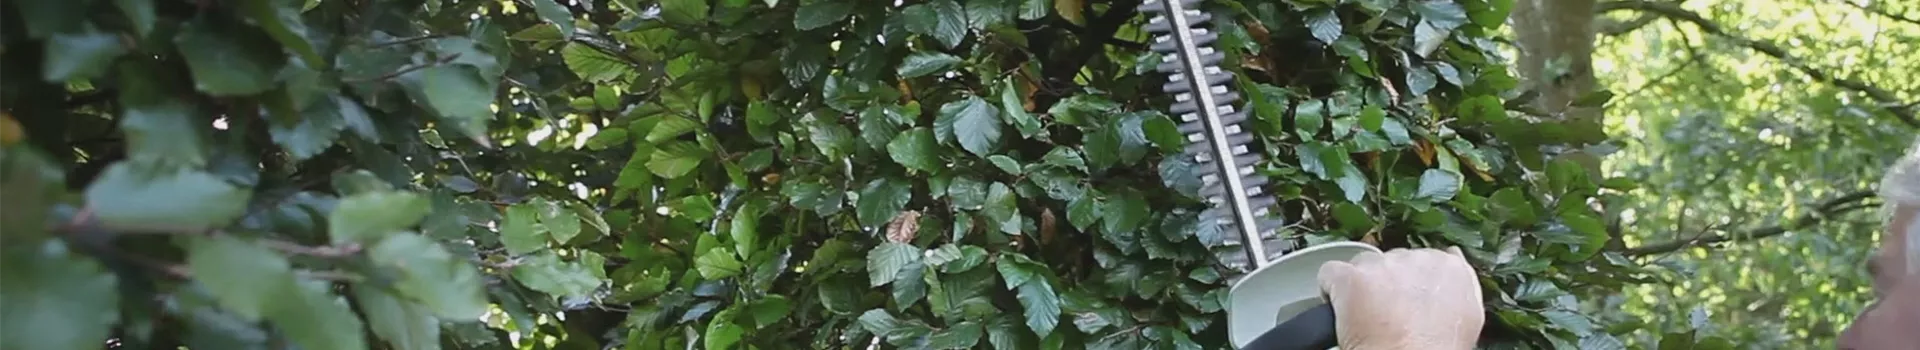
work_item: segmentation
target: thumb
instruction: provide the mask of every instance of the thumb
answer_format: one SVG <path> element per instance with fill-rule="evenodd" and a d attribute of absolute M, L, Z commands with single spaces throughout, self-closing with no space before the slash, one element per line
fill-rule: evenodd
<path fill-rule="evenodd" d="M 1353 290 L 1353 286 L 1359 272 L 1354 265 L 1345 261 L 1330 261 L 1322 264 L 1318 272 L 1317 281 L 1322 291 L 1330 301 L 1340 298 Z"/>

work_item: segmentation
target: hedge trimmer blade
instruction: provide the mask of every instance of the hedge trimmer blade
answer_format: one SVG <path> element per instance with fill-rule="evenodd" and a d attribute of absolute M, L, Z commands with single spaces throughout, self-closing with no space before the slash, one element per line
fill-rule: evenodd
<path fill-rule="evenodd" d="M 1283 223 L 1277 219 L 1263 219 L 1276 201 L 1261 190 L 1269 179 L 1254 172 L 1262 156 L 1250 146 L 1255 137 L 1240 125 L 1248 116 L 1232 106 L 1241 97 L 1229 86 L 1235 75 L 1218 67 L 1226 55 L 1210 46 L 1219 35 L 1201 26 L 1212 18 L 1197 7 L 1199 0 L 1150 0 L 1139 9 L 1152 15 L 1145 29 L 1157 35 L 1150 49 L 1165 56 L 1157 71 L 1169 74 L 1169 81 L 1162 87 L 1163 91 L 1173 94 L 1175 102 L 1169 111 L 1180 120 L 1179 128 L 1189 143 L 1185 152 L 1200 166 L 1203 186 L 1200 194 L 1213 206 L 1202 215 L 1202 219 L 1217 222 L 1234 233 L 1226 240 L 1229 246 L 1241 246 L 1244 254 L 1222 254 L 1221 261 L 1232 268 L 1256 268 L 1265 266 L 1272 257 L 1292 249 L 1291 242 L 1268 236 Z"/>

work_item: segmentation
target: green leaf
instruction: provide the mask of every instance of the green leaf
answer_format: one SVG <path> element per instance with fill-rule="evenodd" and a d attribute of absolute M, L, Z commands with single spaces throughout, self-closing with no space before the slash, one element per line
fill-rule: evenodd
<path fill-rule="evenodd" d="M 1046 132 L 1039 120 L 1025 110 L 1022 100 L 1013 84 L 1013 79 L 1005 79 L 999 88 L 1000 100 L 1000 107 L 1010 123 L 1014 125 L 1023 138 L 1031 138 Z"/>
<path fill-rule="evenodd" d="M 1129 164 L 1140 161 L 1150 149 L 1150 141 L 1147 137 L 1144 124 L 1149 113 L 1128 113 L 1112 119 L 1107 129 L 1112 135 L 1118 146 L 1119 161 L 1125 164 Z"/>
<path fill-rule="evenodd" d="M 936 349 L 969 349 L 975 347 L 984 333 L 983 325 L 970 321 L 966 321 L 936 332 L 929 338 L 928 347 Z"/>
<path fill-rule="evenodd" d="M 653 124 L 653 128 L 648 132 L 645 138 L 646 142 L 657 143 L 672 140 L 704 126 L 698 122 L 688 118 L 674 115 L 660 116 L 657 123 Z"/>
<path fill-rule="evenodd" d="M 1148 220 L 1151 214 L 1151 210 L 1147 201 L 1138 191 L 1121 191 L 1102 206 L 1104 214 L 1102 232 L 1107 235 L 1124 234 L 1130 233 L 1139 228 Z"/>
<path fill-rule="evenodd" d="M 769 295 L 756 301 L 749 307 L 750 313 L 757 324 L 763 326 L 772 325 L 788 315 L 792 308 L 791 304 L 788 298 L 780 295 Z"/>
<path fill-rule="evenodd" d="M 664 0 L 659 2 L 663 14 L 667 22 L 684 25 L 693 25 L 705 23 L 711 10 L 708 0 Z"/>
<path fill-rule="evenodd" d="M 1406 80 L 1409 87 L 1409 93 L 1419 95 L 1426 94 L 1439 84 L 1439 77 L 1425 69 L 1410 69 L 1406 71 Z"/>
<path fill-rule="evenodd" d="M 156 14 L 155 7 L 152 0 L 113 0 L 116 6 L 122 14 L 126 16 L 135 33 L 141 37 L 147 36 L 152 30 L 156 21 Z"/>
<path fill-rule="evenodd" d="M 385 340 L 397 350 L 413 350 L 440 349 L 440 325 L 438 320 L 425 310 L 400 298 L 365 284 L 352 286 L 352 290 L 363 314 L 374 334 Z"/>
<path fill-rule="evenodd" d="M 1102 206 L 1096 196 L 1088 195 L 1073 201 L 1069 204 L 1067 216 L 1071 224 L 1077 229 L 1083 231 L 1087 230 L 1100 219 L 1099 213 L 1102 211 Z"/>
<path fill-rule="evenodd" d="M 853 8 L 853 2 L 837 1 L 818 1 L 800 6 L 794 13 L 794 24 L 796 29 L 805 30 L 811 30 L 836 23 L 848 17 Z"/>
<path fill-rule="evenodd" d="M 1168 153 L 1179 153 L 1187 143 L 1183 134 L 1179 132 L 1177 124 L 1170 119 L 1157 114 L 1142 120 L 1140 128 L 1146 139 Z"/>
<path fill-rule="evenodd" d="M 1592 184 L 1587 169 L 1579 164 L 1564 158 L 1558 158 L 1551 161 L 1546 172 L 1552 189 L 1560 193 L 1569 193 L 1591 188 Z"/>
<path fill-rule="evenodd" d="M 183 232 L 200 232 L 223 227 L 242 216 L 251 197 L 251 193 L 210 174 L 197 171 L 174 171 L 140 168 L 134 163 L 122 162 L 108 166 L 85 191 L 87 205 L 102 224 L 111 228 L 118 228 Z"/>
<path fill-rule="evenodd" d="M 1509 218 L 1508 222 L 1516 227 L 1529 227 L 1538 221 L 1538 217 L 1534 210 L 1534 205 L 1518 187 L 1507 187 L 1496 191 L 1491 198 L 1504 209 Z"/>
<path fill-rule="evenodd" d="M 808 126 L 809 139 L 819 150 L 822 155 L 828 158 L 842 158 L 851 154 L 854 150 L 854 146 L 852 133 L 842 126 L 836 123 L 824 121 L 817 121 Z"/>
<path fill-rule="evenodd" d="M 1018 211 L 1017 194 L 1004 184 L 996 182 L 990 185 L 985 198 L 985 203 L 983 212 L 995 225 L 994 227 L 1003 233 L 1016 235 L 1021 233 L 1023 221 Z"/>
<path fill-rule="evenodd" d="M 903 181 L 882 177 L 870 181 L 860 190 L 857 205 L 857 218 L 861 225 L 875 227 L 882 226 L 900 212 L 912 198 L 911 185 Z"/>
<path fill-rule="evenodd" d="M 759 222 L 762 211 L 758 202 L 746 202 L 737 208 L 731 219 L 729 227 L 729 235 L 735 244 L 735 251 L 743 258 L 752 256 L 758 245 L 759 231 Z"/>
<path fill-rule="evenodd" d="M 704 335 L 704 344 L 706 349 L 729 349 L 731 345 L 736 343 L 745 335 L 745 329 L 729 321 L 721 320 L 716 319 L 709 324 Z"/>
<path fill-rule="evenodd" d="M 1314 14 L 1308 17 L 1306 24 L 1314 38 L 1327 45 L 1331 45 L 1337 41 L 1342 34 L 1343 26 L 1337 14 L 1331 9 L 1324 9 L 1313 12 Z"/>
<path fill-rule="evenodd" d="M 902 78 L 913 78 L 944 71 L 961 62 L 960 58 L 945 53 L 934 51 L 919 51 L 908 55 L 897 69 L 897 74 Z"/>
<path fill-rule="evenodd" d="M 186 22 L 174 38 L 174 43 L 186 63 L 193 78 L 196 89 L 214 96 L 237 96 L 258 94 L 276 87 L 276 75 L 286 63 L 287 56 L 283 55 L 279 49 L 279 45 L 257 31 L 212 23 L 210 18 Z"/>
<path fill-rule="evenodd" d="M 582 229 L 581 219 L 571 211 L 551 201 L 542 200 L 538 201 L 541 225 L 554 240 L 560 242 L 568 242 L 580 233 Z"/>
<path fill-rule="evenodd" d="M 1333 215 L 1343 228 L 1347 229 L 1351 232 L 1365 232 L 1376 225 L 1372 217 L 1360 206 L 1350 202 L 1340 202 L 1334 206 Z"/>
<path fill-rule="evenodd" d="M 1057 147 L 1052 150 L 1042 157 L 1042 162 L 1051 165 L 1071 168 L 1083 172 L 1088 170 L 1085 160 L 1081 157 L 1079 153 L 1073 149 L 1065 147 Z"/>
<path fill-rule="evenodd" d="M 343 198 L 333 211 L 328 216 L 329 235 L 334 245 L 350 242 L 364 244 L 378 242 L 387 235 L 413 227 L 426 217 L 431 209 L 429 199 L 410 192 L 383 192 L 360 193 Z"/>
<path fill-rule="evenodd" d="M 1041 277 L 1031 259 L 1017 253 L 1008 253 L 1000 255 L 995 267 L 1004 282 L 1006 289 L 1013 290 L 1031 281 L 1035 281 Z"/>
<path fill-rule="evenodd" d="M 1484 9 L 1474 9 L 1468 14 L 1471 18 L 1472 22 L 1489 30 L 1495 30 L 1502 26 L 1509 16 L 1514 5 L 1514 0 L 1485 0 L 1486 6 Z"/>
<path fill-rule="evenodd" d="M 153 163 L 192 166 L 206 165 L 210 153 L 200 119 L 190 105 L 180 101 L 174 100 L 145 103 L 138 101 L 129 101 L 128 95 L 123 95 L 124 109 L 120 119 L 120 124 L 128 144 L 127 149 L 130 159 Z M 122 74 L 130 73 L 130 69 L 121 69 Z"/>
<path fill-rule="evenodd" d="M 891 289 L 894 305 L 914 305 L 927 296 L 929 285 L 925 280 L 928 270 L 924 264 L 916 261 L 908 264 L 899 270 Z M 918 248 L 915 253 L 918 254 Z"/>
<path fill-rule="evenodd" d="M 307 28 L 302 21 L 300 10 L 286 1 L 246 1 L 238 4 L 240 8 L 254 25 L 262 29 L 274 40 L 300 57 L 309 66 L 325 68 L 329 62 L 323 58 L 306 36 Z"/>
<path fill-rule="evenodd" d="M 859 325 L 869 332 L 878 335 L 885 335 L 894 329 L 900 321 L 883 309 L 871 309 L 861 314 L 858 318 Z"/>
<path fill-rule="evenodd" d="M 1425 20 L 1433 23 L 1442 29 L 1454 29 L 1465 23 L 1468 19 L 1465 9 L 1457 3 L 1452 1 L 1415 1 L 1412 6 L 1415 12 Z"/>
<path fill-rule="evenodd" d="M 1360 126 L 1367 131 L 1377 131 L 1381 130 L 1387 116 L 1385 111 L 1379 106 L 1370 104 L 1363 109 L 1360 115 Z"/>
<path fill-rule="evenodd" d="M 484 139 L 487 124 L 494 114 L 489 109 L 489 103 L 475 101 L 494 101 L 494 84 L 484 78 L 474 67 L 465 65 L 440 65 L 409 73 L 401 77 L 402 83 L 414 94 L 436 113 L 440 120 L 451 124 L 466 136 L 476 139 Z"/>
<path fill-rule="evenodd" d="M 1023 345 L 1024 332 L 1020 332 L 1018 327 L 1020 326 L 1016 318 L 1009 316 L 991 318 L 986 325 L 989 341 L 993 348 L 1000 349 L 1014 349 L 1019 348 Z"/>
<path fill-rule="evenodd" d="M 938 132 L 948 135 L 955 140 L 967 151 L 981 157 L 991 154 L 1000 142 L 1002 125 L 998 111 L 977 96 L 970 96 L 963 100 L 950 102 L 941 107 L 935 123 Z"/>
<path fill-rule="evenodd" d="M 1386 118 L 1382 125 L 1382 129 L 1386 134 L 1389 141 L 1395 145 L 1407 145 L 1411 144 L 1410 135 L 1405 125 L 1401 123 L 1398 119 L 1390 118 Z"/>
<path fill-rule="evenodd" d="M 361 111 L 341 111 L 341 105 L 331 98 L 310 104 L 300 113 L 298 122 L 293 125 L 284 125 L 284 123 L 270 123 L 269 132 L 275 143 L 281 145 L 296 160 L 306 160 L 318 155 L 334 145 L 340 132 L 347 127 L 343 112 L 351 113 Z"/>
<path fill-rule="evenodd" d="M 575 25 L 570 10 L 555 0 L 530 0 L 536 13 L 541 19 L 558 27 L 559 31 L 564 39 L 571 38 L 575 30 Z"/>
<path fill-rule="evenodd" d="M 898 242 L 884 242 L 869 251 L 867 257 L 867 267 L 870 287 L 878 287 L 894 282 L 902 276 L 902 270 L 912 265 L 918 265 L 921 255 L 921 249 L 912 245 Z"/>
<path fill-rule="evenodd" d="M 276 291 L 275 300 L 268 304 L 267 319 L 273 323 L 276 329 L 282 330 L 291 343 L 303 349 L 320 350 L 367 350 L 367 343 L 363 332 L 364 324 L 344 300 L 331 294 L 332 284 L 323 281 L 301 280 L 284 282 L 284 290 Z"/>
<path fill-rule="evenodd" d="M 403 295 L 422 303 L 425 309 L 438 317 L 451 320 L 470 320 L 484 316 L 488 311 L 489 303 L 482 289 L 486 282 L 475 267 L 468 263 L 466 257 L 457 257 L 439 244 L 419 234 L 405 233 L 388 237 L 368 250 L 369 261 L 390 271 L 395 279 L 393 287 Z"/>
<path fill-rule="evenodd" d="M 554 41 L 562 41 L 567 39 L 567 35 L 562 33 L 558 26 L 549 23 L 530 26 L 511 35 L 509 38 L 520 41 L 533 41 L 537 42 Z"/>
<path fill-rule="evenodd" d="M 743 272 L 744 266 L 735 256 L 736 253 L 729 248 L 722 247 L 709 250 L 699 255 L 695 261 L 696 268 L 702 277 L 709 280 L 717 280 L 737 276 Z"/>
<path fill-rule="evenodd" d="M 41 244 L 11 243 L 0 247 L 0 291 L 0 308 L 6 311 L 0 313 L 0 349 L 101 349 L 121 320 L 120 286 L 114 274 L 109 273 L 94 259 L 72 254 L 62 240 L 48 240 Z"/>
<path fill-rule="evenodd" d="M 888 143 L 886 148 L 891 159 L 897 163 L 910 169 L 928 172 L 934 172 L 942 169 L 942 162 L 937 153 L 938 146 L 932 130 L 924 127 L 917 127 L 901 132 Z"/>
<path fill-rule="evenodd" d="M 44 65 L 41 70 L 42 77 L 46 82 L 59 84 L 78 79 L 90 79 L 101 75 L 114 60 L 127 52 L 128 48 L 122 45 L 118 37 L 110 33 L 93 31 L 87 31 L 80 33 L 65 33 L 53 35 L 46 43 Z"/>
<path fill-rule="evenodd" d="M 952 0 L 934 0 L 926 3 L 910 6 L 903 10 L 906 17 L 907 30 L 917 34 L 931 36 L 949 49 L 957 47 L 967 34 L 968 25 L 964 10 L 960 4 Z"/>
<path fill-rule="evenodd" d="M 932 250 L 927 251 L 923 263 L 935 267 L 941 267 L 950 262 L 963 258 L 963 251 L 957 246 L 951 243 L 949 243 Z"/>
<path fill-rule="evenodd" d="M 91 21 L 77 20 L 88 17 L 88 2 L 27 1 L 17 2 L 14 11 L 18 11 L 17 15 L 29 37 L 37 39 L 45 37 L 52 34 L 79 30 Z"/>
<path fill-rule="evenodd" d="M 1450 200 L 1457 194 L 1463 184 L 1464 177 L 1456 172 L 1444 169 L 1427 169 L 1421 176 L 1418 189 L 1415 197 L 1438 202 L 1442 202 Z"/>
<path fill-rule="evenodd" d="M 1023 20 L 1037 20 L 1043 18 L 1049 13 L 1052 6 L 1052 0 L 1022 0 L 1020 6 L 1019 18 Z"/>
<path fill-rule="evenodd" d="M 1031 330 L 1043 337 L 1049 336 L 1058 324 L 1061 310 L 1059 305 L 1060 301 L 1050 283 L 1042 279 L 1037 279 L 1031 282 L 1022 284 L 1017 289 L 1017 298 L 1025 310 L 1026 323 Z"/>
<path fill-rule="evenodd" d="M 988 188 L 987 183 L 970 176 L 962 175 L 957 177 L 948 185 L 947 192 L 953 205 L 958 208 L 966 210 L 981 210 L 987 203 L 987 194 Z"/>
<path fill-rule="evenodd" d="M 648 169 L 654 174 L 663 178 L 672 179 L 681 177 L 691 172 L 711 154 L 697 143 L 689 141 L 680 141 L 661 145 L 653 151 L 647 164 Z"/>
<path fill-rule="evenodd" d="M 1459 106 L 1457 112 L 1461 120 L 1469 122 L 1492 122 L 1506 119 L 1505 110 L 1498 96 L 1488 95 L 1479 95 L 1462 102 Z"/>
<path fill-rule="evenodd" d="M 1010 157 L 996 154 L 987 157 L 992 164 L 1008 174 L 1019 176 L 1023 174 L 1023 168 L 1017 161 Z"/>
<path fill-rule="evenodd" d="M 896 125 L 887 114 L 882 107 L 871 107 L 862 111 L 859 116 L 858 125 L 860 137 L 868 146 L 875 150 L 885 151 L 885 147 L 904 129 Z"/>
<path fill-rule="evenodd" d="M 1603 90 L 1596 90 L 1580 97 L 1571 103 L 1572 106 L 1579 107 L 1599 107 L 1603 106 L 1615 96 L 1611 91 L 1602 89 Z"/>
<path fill-rule="evenodd" d="M 548 251 L 529 256 L 513 267 L 511 273 L 514 280 L 531 289 L 554 296 L 563 297 L 582 297 L 590 295 L 601 282 L 589 268 L 599 269 L 599 266 L 584 267 L 577 263 L 563 262 L 554 252 Z M 701 268 L 703 275 L 705 275 L 704 253 L 701 260 L 696 262 Z M 731 259 L 730 252 L 726 254 Z"/>
<path fill-rule="evenodd" d="M 1619 177 L 1605 179 L 1600 185 L 1601 187 L 1620 191 L 1631 191 L 1639 188 L 1639 184 L 1629 178 Z"/>
<path fill-rule="evenodd" d="M 562 58 L 567 67 L 584 81 L 596 83 L 608 82 L 633 72 L 633 68 L 620 58 L 595 48 L 588 44 L 577 42 L 571 42 L 561 49 Z"/>
<path fill-rule="evenodd" d="M 1091 170 L 1099 170 L 1108 168 L 1119 163 L 1122 158 L 1122 146 L 1118 133 L 1109 128 L 1086 134 L 1082 147 L 1082 151 Z"/>
<path fill-rule="evenodd" d="M 504 248 L 511 255 L 523 255 L 546 248 L 548 237 L 539 223 L 540 209 L 532 203 L 518 203 L 510 206 L 505 209 L 506 216 L 499 230 Z"/>

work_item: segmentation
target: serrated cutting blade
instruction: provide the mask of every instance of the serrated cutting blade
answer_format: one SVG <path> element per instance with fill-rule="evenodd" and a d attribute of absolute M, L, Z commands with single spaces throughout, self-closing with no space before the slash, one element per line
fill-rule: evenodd
<path fill-rule="evenodd" d="M 1222 225 L 1233 233 L 1227 241 L 1228 246 L 1241 248 L 1218 257 L 1225 264 L 1234 268 L 1252 269 L 1266 266 L 1272 258 L 1293 249 L 1290 241 L 1273 237 L 1273 231 L 1285 223 L 1268 215 L 1276 201 L 1262 190 L 1268 179 L 1254 171 L 1263 155 L 1251 146 L 1256 137 L 1242 126 L 1248 115 L 1233 106 L 1241 98 L 1231 87 L 1235 75 L 1218 67 L 1227 56 L 1210 45 L 1218 39 L 1218 34 L 1205 27 L 1212 17 L 1198 8 L 1199 0 L 1149 0 L 1138 9 L 1150 15 L 1145 29 L 1156 35 L 1150 49 L 1164 57 L 1157 70 L 1169 76 L 1162 90 L 1175 96 L 1169 112 L 1178 118 L 1179 126 L 1188 143 L 1185 152 L 1199 166 L 1203 184 L 1201 195 L 1213 206 L 1201 216 L 1202 220 Z"/>

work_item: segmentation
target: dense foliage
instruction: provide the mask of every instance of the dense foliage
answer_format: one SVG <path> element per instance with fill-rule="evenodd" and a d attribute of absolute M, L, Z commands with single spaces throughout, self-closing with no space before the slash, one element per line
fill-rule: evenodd
<path fill-rule="evenodd" d="M 632 348 L 854 348 L 879 343 L 908 348 L 1224 348 L 1223 296 L 1234 273 L 1212 260 L 1224 232 L 1197 221 L 1193 165 L 1175 159 L 1182 141 L 1167 116 L 1134 1 L 1034 0 L 930 0 L 889 4 L 846 1 L 262 0 L 9 1 L 6 5 L 0 131 L 1 248 L 0 349 L 83 349 L 111 339 L 130 348 Z M 1618 348 L 1623 343 L 1586 314 L 1570 290 L 1619 289 L 1641 270 L 1609 245 L 1608 227 L 1589 203 L 1634 185 L 1555 160 L 1556 153 L 1597 142 L 1597 132 L 1506 109 L 1525 99 L 1492 37 L 1512 3 L 1504 0 L 1207 1 L 1266 151 L 1290 234 L 1306 242 L 1357 239 L 1387 247 L 1460 245 L 1481 270 L 1490 313 L 1488 348 Z"/>
<path fill-rule="evenodd" d="M 1647 184 L 1620 202 L 1621 219 L 1634 248 L 1627 255 L 1652 267 L 1661 283 L 1594 295 L 1594 313 L 1629 328 L 1658 329 L 1703 325 L 1751 349 L 1831 349 L 1838 332 L 1873 298 L 1862 259 L 1875 249 L 1882 220 L 1873 188 L 1882 172 L 1915 136 L 1914 93 L 1920 89 L 1911 76 L 1920 39 L 1920 7 L 1901 2 L 1768 0 L 1764 1 L 1692 1 L 1682 4 L 1635 1 L 1606 2 L 1601 15 L 1613 20 L 1603 31 L 1595 59 L 1613 91 L 1621 92 L 1609 109 L 1611 132 L 1630 142 L 1608 161 L 1613 172 Z"/>

